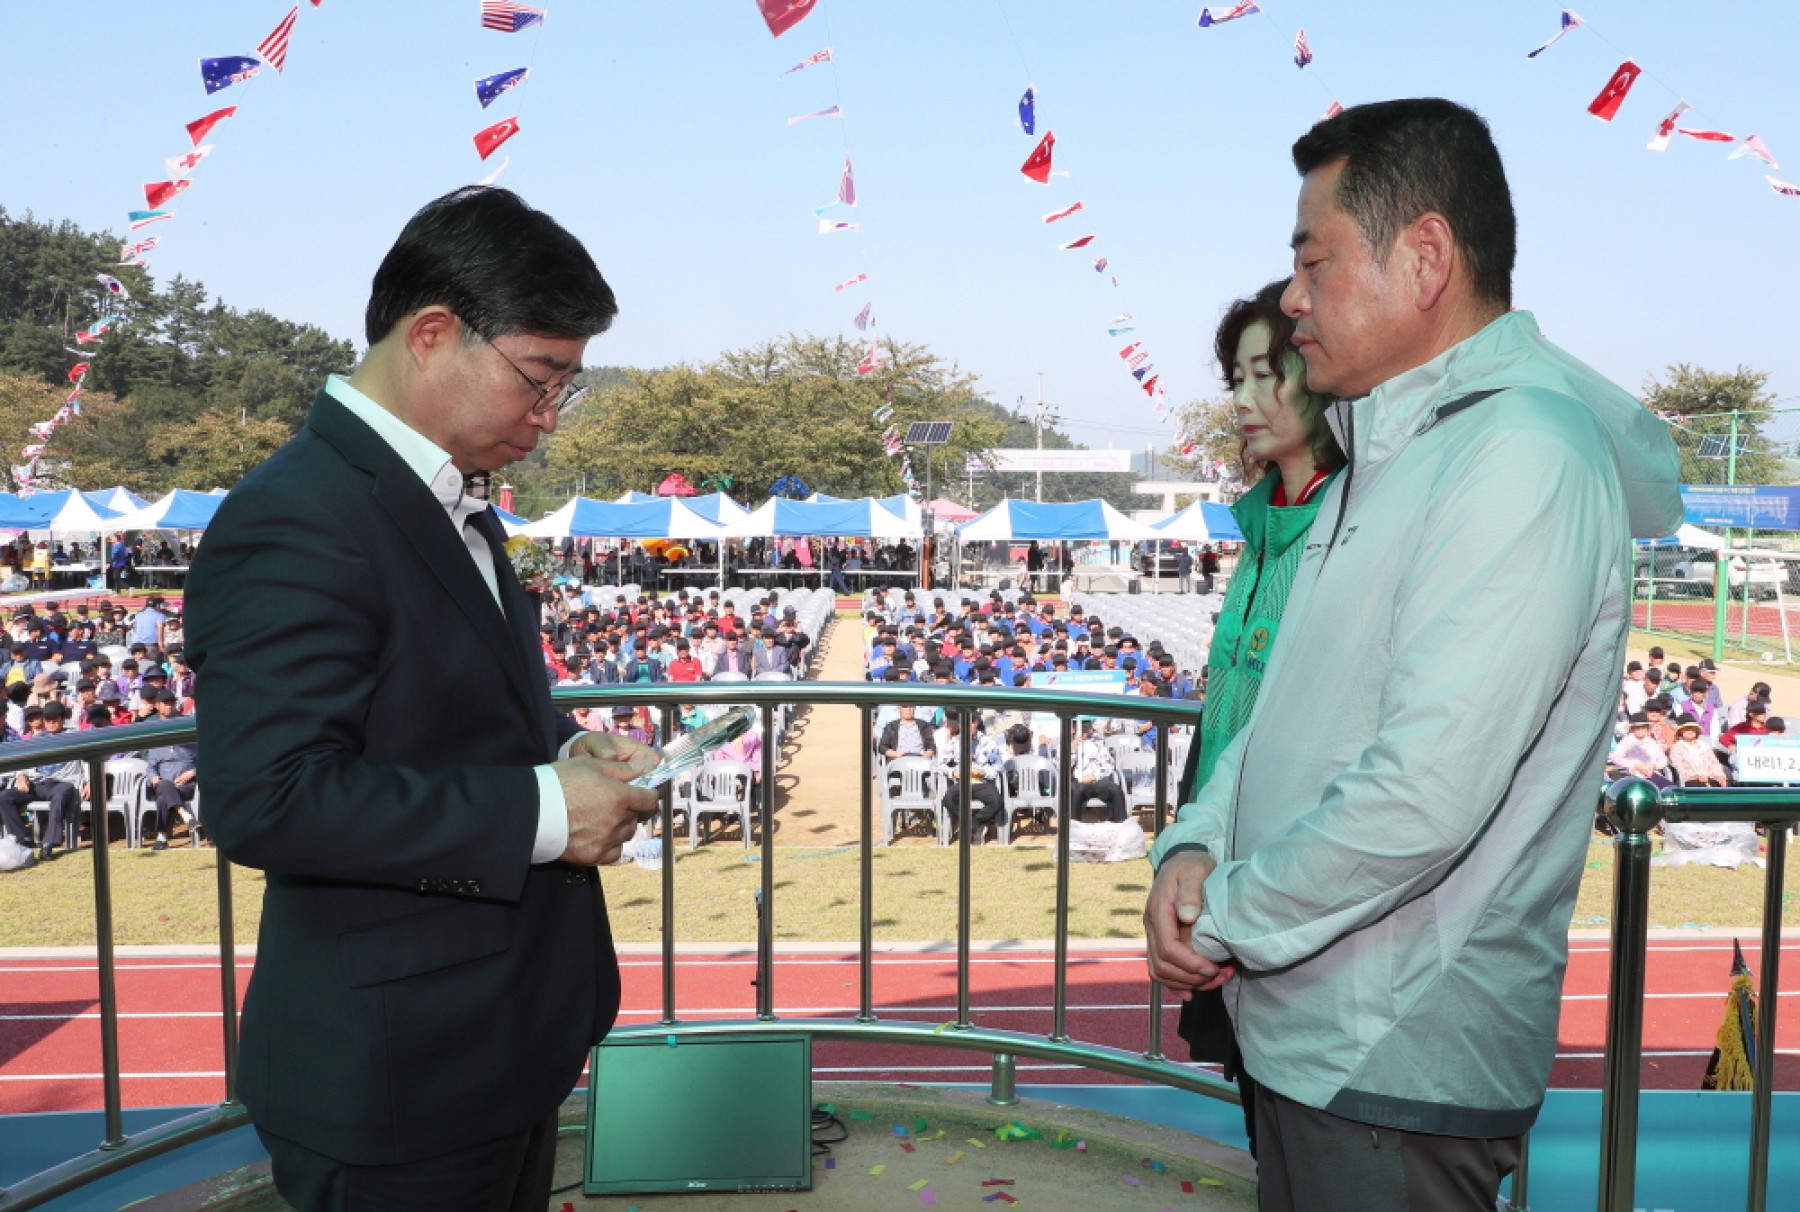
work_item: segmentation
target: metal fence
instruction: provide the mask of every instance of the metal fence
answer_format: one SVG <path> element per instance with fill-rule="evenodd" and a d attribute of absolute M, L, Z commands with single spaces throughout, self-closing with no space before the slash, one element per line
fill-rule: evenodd
<path fill-rule="evenodd" d="M 1662 822 L 1755 822 L 1767 827 L 1759 1004 L 1754 1052 L 1751 1138 L 1748 1159 L 1748 1212 L 1763 1212 L 1767 1205 L 1770 1134 L 1782 932 L 1782 906 L 1788 831 L 1800 817 L 1800 789 L 1750 788 L 1704 789 L 1669 788 L 1660 790 L 1646 781 L 1633 779 L 1617 782 L 1608 790 L 1609 814 L 1618 829 L 1606 1050 L 1602 1111 L 1600 1212 L 1631 1212 L 1635 1207 L 1636 1161 L 1641 1073 L 1649 882 L 1653 844 L 1648 832 Z"/>
<path fill-rule="evenodd" d="M 775 1011 L 774 917 L 776 910 L 772 794 L 758 796 L 761 855 L 755 1018 L 682 1024 L 676 1016 L 677 964 L 675 923 L 677 851 L 666 843 L 673 835 L 674 805 L 670 787 L 662 791 L 662 1018 L 654 1024 L 614 1032 L 690 1035 L 801 1030 L 826 1039 L 973 1050 L 992 1055 L 992 1101 L 1013 1102 L 1015 1058 L 1022 1056 L 1075 1064 L 1236 1103 L 1236 1087 L 1203 1071 L 1168 1060 L 1162 1053 L 1163 998 L 1160 987 L 1150 982 L 1145 1049 L 1140 1053 L 1071 1039 L 1066 1028 L 1070 845 L 1068 823 L 1079 792 L 1071 780 L 1075 720 L 1085 716 L 1115 717 L 1155 723 L 1155 822 L 1159 828 L 1170 818 L 1169 726 L 1197 724 L 1196 703 L 1039 690 L 978 690 L 954 686 L 799 682 L 744 682 L 556 690 L 559 709 L 627 703 L 661 705 L 665 743 L 676 704 L 756 706 L 767 738 L 775 735 L 773 713 L 789 705 L 843 705 L 859 711 L 866 740 L 862 747 L 859 996 L 855 1018 L 779 1018 Z M 1045 1036 L 977 1027 L 970 1017 L 971 886 L 969 713 L 981 709 L 1019 710 L 1056 717 L 1060 803 L 1057 835 L 1052 1030 Z M 956 1016 L 950 1025 L 881 1018 L 875 1012 L 873 992 L 874 798 L 873 713 L 882 705 L 901 701 L 962 716 L 958 769 L 960 816 L 957 889 Z M 195 724 L 189 720 L 136 725 L 7 746 L 0 753 L 0 773 L 75 759 L 88 762 L 104 1102 L 104 1136 L 96 1148 L 0 1192 L 0 1212 L 23 1212 L 120 1170 L 249 1122 L 236 1100 L 237 1005 L 230 863 L 217 861 L 225 1099 L 219 1105 L 129 1137 L 123 1133 L 105 755 L 195 740 Z M 762 749 L 762 786 L 775 787 L 777 746 Z"/>

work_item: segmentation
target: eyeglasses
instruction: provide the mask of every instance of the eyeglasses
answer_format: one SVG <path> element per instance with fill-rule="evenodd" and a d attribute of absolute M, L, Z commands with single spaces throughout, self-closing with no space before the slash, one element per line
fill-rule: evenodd
<path fill-rule="evenodd" d="M 491 348 L 527 383 L 539 394 L 538 403 L 531 408 L 529 415 L 536 417 L 551 415 L 559 416 L 588 394 L 589 388 L 575 385 L 572 381 L 557 389 L 527 373 L 490 339 L 483 337 L 483 341 Z"/>

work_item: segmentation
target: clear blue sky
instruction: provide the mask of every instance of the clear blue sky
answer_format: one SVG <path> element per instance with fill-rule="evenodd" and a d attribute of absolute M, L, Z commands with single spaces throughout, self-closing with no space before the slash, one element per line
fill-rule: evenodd
<path fill-rule="evenodd" d="M 1551 337 L 1632 390 L 1670 362 L 1763 368 L 1787 405 L 1799 405 L 1800 200 L 1774 195 L 1757 161 L 1683 139 L 1658 156 L 1643 144 L 1680 94 L 1695 124 L 1760 135 L 1800 181 L 1800 111 L 1793 85 L 1800 16 L 1782 4 L 1587 0 L 1582 28 L 1533 61 L 1524 53 L 1556 30 L 1558 5 L 1267 0 L 1263 15 L 1200 31 L 1191 0 L 828 0 L 782 39 L 771 39 L 751 0 L 637 4 L 550 0 L 544 29 L 506 36 L 480 29 L 476 0 L 331 0 L 303 6 L 287 69 L 206 98 L 196 58 L 250 52 L 286 11 L 288 0 L 93 0 L 78 7 L 4 0 L 8 119 L 0 125 L 0 206 L 118 232 L 167 157 L 187 148 L 184 123 L 226 103 L 241 106 L 161 234 L 153 274 L 196 278 L 236 308 L 260 307 L 358 341 L 368 278 L 398 229 L 420 202 L 487 172 L 469 143 L 476 129 L 515 113 L 523 124 L 503 180 L 585 240 L 622 300 L 619 324 L 590 347 L 589 362 L 646 365 L 697 360 L 786 332 L 841 332 L 867 297 L 885 333 L 934 347 L 1007 405 L 1044 387 L 1078 440 L 1136 448 L 1169 438 L 1117 358 L 1108 318 L 1129 310 L 1174 401 L 1216 392 L 1209 336 L 1225 303 L 1286 272 L 1296 183 L 1287 148 L 1329 103 L 1434 93 L 1472 104 L 1490 120 L 1507 161 L 1522 228 L 1515 296 Z M 1029 83 L 1067 176 L 1038 187 L 1016 171 L 1034 143 L 1016 127 L 1014 105 Z M 855 161 L 860 232 L 820 236 L 811 209 L 832 199 L 846 149 Z M 1624 53 L 1647 71 L 1611 126 L 1584 112 Z M 528 64 L 533 78 L 483 112 L 472 79 Z M 781 70 L 829 44 L 837 63 L 778 78 Z M 1298 71 L 1288 43 L 1303 24 L 1317 59 Z M 788 127 L 786 118 L 838 103 L 847 116 Z M 1087 211 L 1046 228 L 1039 217 L 1078 199 Z M 1057 243 L 1091 231 L 1101 238 L 1083 252 L 1059 253 Z M 871 290 L 833 294 L 833 283 L 867 271 Z M 1090 267 L 1105 254 L 1119 289 Z"/>

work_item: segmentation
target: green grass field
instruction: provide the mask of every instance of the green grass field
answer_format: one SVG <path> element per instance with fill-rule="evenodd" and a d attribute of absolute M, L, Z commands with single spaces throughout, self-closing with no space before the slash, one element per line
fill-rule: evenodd
<path fill-rule="evenodd" d="M 161 853 L 115 850 L 113 856 L 115 938 L 120 945 L 215 943 L 217 935 L 215 851 L 178 849 Z M 928 942 L 956 939 L 957 851 L 930 846 L 903 846 L 874 852 L 874 922 L 878 941 Z M 972 854 L 971 935 L 981 940 L 1044 940 L 1054 935 L 1055 853 L 1046 846 L 983 847 Z M 776 851 L 775 920 L 777 941 L 849 942 L 859 939 L 859 854 L 852 849 Z M 94 942 L 92 864 L 85 852 L 38 868 L 0 876 L 0 946 L 89 946 Z M 755 939 L 753 890 L 760 881 L 760 864 L 732 846 L 713 846 L 676 858 L 676 936 L 682 943 L 746 943 Z M 1691 866 L 1653 871 L 1650 920 L 1655 927 L 1758 928 L 1763 874 L 1753 867 L 1728 870 Z M 1151 875 L 1147 864 L 1073 865 L 1070 874 L 1070 931 L 1073 938 L 1130 942 L 1141 938 L 1140 916 Z M 622 942 L 655 942 L 661 938 L 661 872 L 623 866 L 602 872 L 616 937 Z M 1606 928 L 1612 913 L 1612 848 L 1592 845 L 1574 920 L 1575 928 Z M 237 937 L 254 942 L 261 901 L 261 873 L 236 868 L 233 886 Z M 1789 894 L 1785 924 L 1800 926 L 1800 910 Z M 1796 886 L 1796 860 L 1790 855 L 1788 887 Z"/>

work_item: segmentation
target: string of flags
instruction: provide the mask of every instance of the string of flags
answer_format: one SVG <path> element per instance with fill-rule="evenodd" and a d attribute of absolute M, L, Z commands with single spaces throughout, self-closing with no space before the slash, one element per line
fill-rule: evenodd
<path fill-rule="evenodd" d="M 862 224 L 831 215 L 839 207 L 856 208 L 859 201 L 853 162 L 846 135 L 846 149 L 834 199 L 812 210 L 820 235 L 862 231 Z M 779 38 L 800 24 L 813 11 L 817 0 L 756 0 L 757 8 L 772 36 Z M 853 370 L 858 377 L 876 376 L 883 367 L 883 355 L 872 301 L 865 298 L 851 323 L 867 342 L 864 354 Z M 900 477 L 910 492 L 918 487 L 905 446 L 895 425 L 888 425 L 880 437 L 887 456 L 899 459 Z M 786 78 L 820 65 L 831 65 L 834 85 L 837 59 L 832 47 L 823 47 L 778 73 L 778 78 Z M 817 119 L 846 119 L 840 101 L 826 107 L 790 117 L 786 123 L 790 128 Z M 893 413 L 892 383 L 883 382 L 882 402 L 872 413 L 875 424 L 882 424 Z M 867 286 L 871 279 L 868 273 L 860 272 L 835 284 L 834 294 Z"/>
<path fill-rule="evenodd" d="M 545 24 L 546 11 L 505 0 L 479 0 L 481 29 L 509 35 L 534 28 L 540 36 Z M 486 110 L 505 94 L 526 83 L 532 71 L 526 66 L 500 71 L 477 79 L 472 83 L 480 109 Z M 520 117 L 516 114 L 481 129 L 471 137 L 478 159 L 485 162 L 498 150 L 521 131 Z M 495 184 L 510 164 L 509 154 L 477 183 L 486 186 Z"/>
<path fill-rule="evenodd" d="M 1057 140 L 1053 130 L 1046 128 L 1041 136 L 1037 134 L 1040 98 L 1034 85 L 1025 89 L 1017 105 L 1017 118 L 1020 132 L 1038 140 L 1019 168 L 1020 174 L 1036 184 L 1050 186 L 1051 178 L 1068 175 L 1056 169 Z M 1152 401 L 1154 410 L 1165 423 L 1168 419 L 1167 391 L 1139 341 L 1120 356 L 1127 358 L 1127 370 L 1134 382 Z M 1040 216 L 1044 225 L 1059 223 L 1078 214 L 1086 216 L 1087 208 L 1085 200 L 1076 200 Z M 1057 243 L 1058 252 L 1090 250 L 1101 237 L 1096 230 Z M 1128 313 L 1120 313 L 1109 320 L 1107 330 L 1110 337 L 1133 331 L 1129 324 L 1133 317 Z M 1105 275 L 1112 288 L 1119 288 L 1118 278 L 1110 273 L 1111 259 L 1101 254 L 1090 263 L 1096 274 Z M 1240 5 L 1234 10 L 1216 10 L 1215 23 L 1255 10 L 1255 5 Z"/>
<path fill-rule="evenodd" d="M 49 453 L 58 427 L 82 415 L 82 400 L 95 357 L 108 333 L 131 319 L 132 293 L 127 283 L 111 273 L 96 273 L 103 311 L 74 334 L 73 362 L 66 375 L 70 390 L 52 417 L 28 427 L 33 441 L 21 447 L 21 462 L 10 467 L 18 495 L 30 495 L 43 477 L 39 466 Z M 192 188 L 198 167 L 214 153 L 216 145 L 207 141 L 219 125 L 237 115 L 237 105 L 216 109 L 184 125 L 190 147 L 162 161 L 164 179 L 143 183 L 144 209 L 127 211 L 128 228 L 132 233 L 177 217 L 169 204 Z M 198 61 L 202 87 L 208 96 L 252 79 L 266 67 L 281 75 L 287 64 L 302 5 L 296 1 L 250 54 L 202 57 Z M 149 269 L 151 254 L 161 247 L 161 235 L 126 241 L 119 248 L 114 268 Z M 318 8 L 323 0 L 309 0 L 311 7 Z"/>
<path fill-rule="evenodd" d="M 1725 157 L 1728 161 L 1751 156 L 1771 169 L 1779 169 L 1779 163 L 1760 135 L 1751 134 L 1741 138 L 1728 131 L 1706 127 L 1681 125 L 1693 107 L 1678 95 L 1674 108 L 1657 123 L 1646 146 L 1652 152 L 1666 152 L 1674 135 L 1700 142 L 1738 145 Z M 1589 113 L 1602 122 L 1612 123 L 1635 86 L 1646 73 L 1640 64 L 1628 55 L 1615 69 L 1587 107 Z M 1615 46 L 1574 10 L 1562 9 L 1556 35 L 1527 53 L 1527 58 L 1535 59 L 1568 34 L 1577 29 L 1587 29 L 1616 50 Z M 1777 194 L 1786 197 L 1800 197 L 1800 188 L 1765 172 L 1764 179 Z"/>

